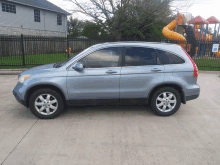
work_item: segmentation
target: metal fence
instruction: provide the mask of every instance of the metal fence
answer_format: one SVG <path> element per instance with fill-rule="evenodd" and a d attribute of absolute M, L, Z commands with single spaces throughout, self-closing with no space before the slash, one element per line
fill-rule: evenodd
<path fill-rule="evenodd" d="M 70 47 L 73 54 L 83 50 L 95 44 L 114 41 L 112 40 L 97 40 L 81 38 L 57 37 L 46 37 L 26 36 L 20 35 L 22 36 L 0 36 L 0 66 L 33 66 L 58 62 L 63 61 L 70 57 L 72 55 L 67 51 Z M 152 39 L 147 42 L 157 42 L 178 44 L 185 48 L 196 63 L 198 67 L 209 67 L 220 68 L 220 57 L 212 53 L 212 48 L 213 42 L 209 41 L 203 41 L 195 43 L 184 42 L 182 41 L 177 41 L 166 39 Z"/>

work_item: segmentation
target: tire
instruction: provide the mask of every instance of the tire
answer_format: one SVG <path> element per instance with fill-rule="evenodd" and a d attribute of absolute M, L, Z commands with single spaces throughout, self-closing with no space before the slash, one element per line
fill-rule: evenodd
<path fill-rule="evenodd" d="M 178 111 L 179 108 L 181 104 L 181 98 L 179 93 L 176 89 L 169 87 L 165 87 L 156 91 L 153 95 L 151 101 L 151 108 L 156 115 L 161 116 L 169 116 L 173 114 Z M 171 99 L 169 100 L 168 98 L 170 95 Z M 163 109 L 164 105 L 167 108 Z M 165 94 L 166 97 L 164 97 L 164 92 Z M 164 99 L 167 98 L 167 100 Z"/>
<path fill-rule="evenodd" d="M 48 88 L 43 88 L 45 89 L 40 89 L 35 91 L 31 96 L 29 100 L 29 106 L 32 113 L 37 117 L 41 119 L 51 119 L 55 118 L 60 115 L 60 114 L 64 108 L 64 106 L 62 98 L 57 92 L 53 90 Z M 46 100 L 47 102 L 47 103 L 45 102 Z M 35 104 L 39 103 L 38 104 L 38 105 Z M 41 96 L 43 97 L 40 97 Z"/>

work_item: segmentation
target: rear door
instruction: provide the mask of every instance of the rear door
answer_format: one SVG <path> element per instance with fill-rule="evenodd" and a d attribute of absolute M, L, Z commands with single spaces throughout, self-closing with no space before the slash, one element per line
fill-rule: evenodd
<path fill-rule="evenodd" d="M 122 61 L 122 65 L 120 83 L 120 99 L 142 98 L 147 98 L 148 94 L 150 90 L 151 89 L 158 84 L 163 83 L 164 77 L 164 66 L 159 64 L 161 63 L 160 62 L 157 56 L 157 54 L 154 48 L 140 47 L 125 47 L 125 49 Z"/>

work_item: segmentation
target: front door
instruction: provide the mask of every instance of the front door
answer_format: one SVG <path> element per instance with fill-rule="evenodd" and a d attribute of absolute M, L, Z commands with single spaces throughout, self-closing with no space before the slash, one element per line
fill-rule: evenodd
<path fill-rule="evenodd" d="M 119 58 L 123 49 L 119 47 L 113 47 L 109 48 L 105 48 L 94 52 L 77 61 L 82 63 L 86 67 L 81 71 L 77 71 L 71 67 L 69 71 L 68 70 L 67 83 L 68 94 L 70 100 L 86 100 L 109 99 L 115 99 L 119 100 L 119 86 L 120 74 L 121 70 Z"/>

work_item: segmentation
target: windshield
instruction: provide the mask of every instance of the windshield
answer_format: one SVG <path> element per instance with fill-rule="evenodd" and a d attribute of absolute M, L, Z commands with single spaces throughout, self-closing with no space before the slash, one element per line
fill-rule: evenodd
<path fill-rule="evenodd" d="M 75 57 L 83 51 L 81 51 L 77 53 L 66 60 L 60 63 L 63 65 Z"/>
<path fill-rule="evenodd" d="M 77 57 L 77 55 L 83 52 L 88 50 L 89 48 L 90 50 L 90 47 L 77 53 L 71 57 L 66 60 L 62 62 L 56 63 L 57 64 L 56 67 L 61 67 L 62 66 L 71 60 Z"/>

